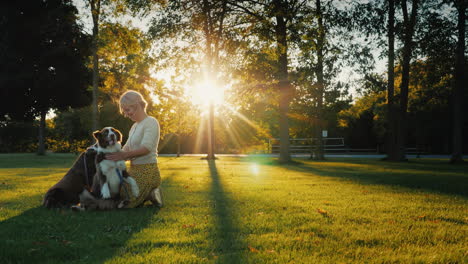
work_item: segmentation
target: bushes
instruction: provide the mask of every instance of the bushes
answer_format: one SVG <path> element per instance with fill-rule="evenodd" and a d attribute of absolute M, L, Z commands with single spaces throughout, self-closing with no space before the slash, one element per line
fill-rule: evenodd
<path fill-rule="evenodd" d="M 38 147 L 38 136 L 37 138 L 38 126 L 37 121 L 29 122 L 14 122 L 9 122 L 0 124 L 0 152 L 5 153 L 16 153 L 20 152 L 25 153 L 32 153 L 37 151 Z M 65 153 L 79 153 L 83 151 L 91 144 L 90 139 L 67 139 L 62 135 L 56 132 L 53 127 L 47 124 L 46 135 L 46 151 Z"/>
<path fill-rule="evenodd" d="M 72 140 L 70 141 L 53 139 L 51 138 L 47 138 L 46 141 L 46 149 L 49 151 L 59 153 L 80 153 L 86 150 L 86 148 L 90 146 L 92 143 L 91 144 L 89 140 Z"/>

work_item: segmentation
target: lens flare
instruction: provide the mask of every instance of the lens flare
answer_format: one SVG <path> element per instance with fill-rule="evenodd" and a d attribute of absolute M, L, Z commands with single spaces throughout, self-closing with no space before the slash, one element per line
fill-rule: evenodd
<path fill-rule="evenodd" d="M 260 173 L 260 169 L 258 165 L 259 164 L 254 163 L 252 165 L 251 163 L 250 169 L 251 173 L 255 175 L 258 175 Z"/>

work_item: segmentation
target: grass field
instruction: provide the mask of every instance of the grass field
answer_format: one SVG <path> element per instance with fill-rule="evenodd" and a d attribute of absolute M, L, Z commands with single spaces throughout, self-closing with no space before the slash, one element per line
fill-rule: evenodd
<path fill-rule="evenodd" d="M 222 157 L 213 163 L 196 157 L 160 158 L 160 162 L 166 206 L 159 210 L 149 206 L 129 210 L 76 213 L 69 210 L 47 210 L 40 206 L 42 197 L 49 187 L 61 178 L 75 159 L 74 155 L 56 154 L 40 157 L 30 154 L 0 154 L 0 263 L 468 263 L 468 165 L 450 165 L 444 160 L 415 159 L 405 164 L 383 162 L 376 159 L 332 159 L 322 162 L 296 159 L 296 164 L 283 166 L 270 159 Z"/>

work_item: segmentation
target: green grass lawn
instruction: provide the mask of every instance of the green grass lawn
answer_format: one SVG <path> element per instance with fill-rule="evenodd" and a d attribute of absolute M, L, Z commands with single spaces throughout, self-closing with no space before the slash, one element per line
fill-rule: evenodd
<path fill-rule="evenodd" d="M 160 162 L 166 206 L 160 210 L 147 206 L 141 208 L 117 211 L 76 213 L 69 210 L 48 210 L 41 207 L 42 195 L 62 177 L 77 156 L 56 153 L 41 158 L 31 154 L 0 154 L 0 263 L 468 263 L 468 165 L 450 165 L 444 160 L 414 159 L 405 164 L 383 162 L 376 159 L 332 159 L 322 162 L 296 158 L 297 164 L 284 166 L 278 164 L 272 159 L 222 157 L 211 163 L 196 157 L 160 158 Z"/>

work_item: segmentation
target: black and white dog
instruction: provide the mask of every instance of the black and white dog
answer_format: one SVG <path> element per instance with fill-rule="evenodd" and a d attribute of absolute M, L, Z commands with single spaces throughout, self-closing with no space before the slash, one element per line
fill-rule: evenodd
<path fill-rule="evenodd" d="M 138 196 L 139 190 L 137 183 L 128 173 L 126 169 L 125 161 L 114 161 L 105 159 L 105 154 L 121 151 L 122 145 L 121 147 L 122 134 L 116 129 L 112 127 L 106 127 L 99 131 L 95 131 L 93 135 L 97 141 L 96 170 L 95 179 L 94 177 L 92 192 L 97 197 L 101 197 L 104 199 L 108 199 L 112 198 L 115 199 L 119 198 L 120 188 L 123 181 L 129 184 L 132 192 L 134 196 Z"/>

